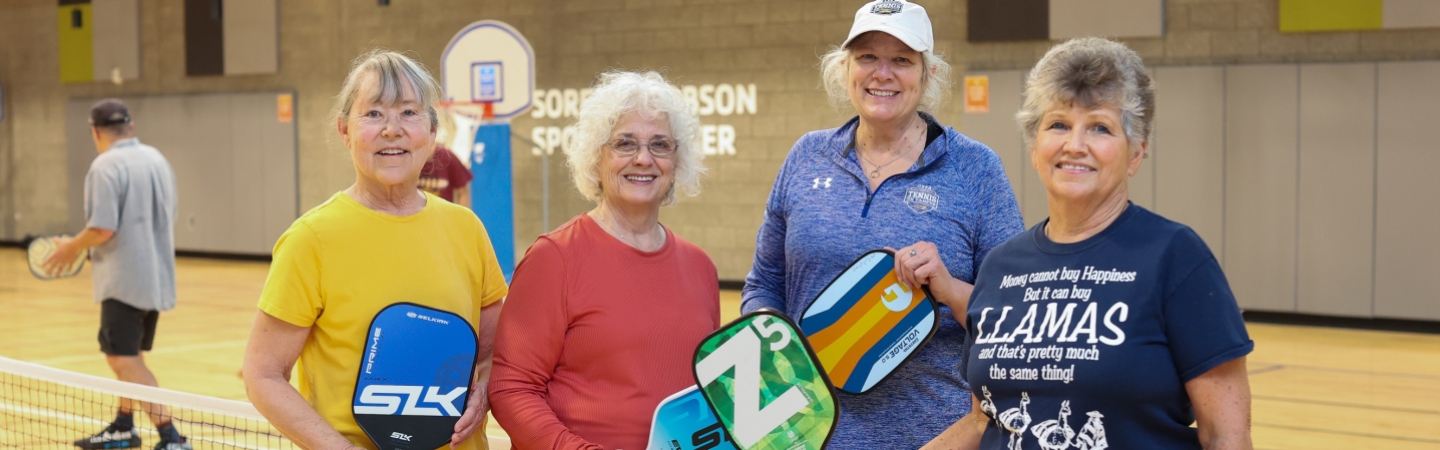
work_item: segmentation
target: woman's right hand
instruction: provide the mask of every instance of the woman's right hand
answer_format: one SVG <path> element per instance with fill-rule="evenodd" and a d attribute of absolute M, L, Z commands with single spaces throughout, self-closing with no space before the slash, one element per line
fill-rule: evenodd
<path fill-rule="evenodd" d="M 897 249 L 885 248 L 895 252 L 896 266 L 895 270 L 900 281 L 908 287 L 914 288 L 923 285 L 932 285 L 952 277 L 939 254 L 938 248 L 935 244 L 925 241 L 919 241 L 911 245 Z"/>
<path fill-rule="evenodd" d="M 952 276 L 945 265 L 935 244 L 927 241 L 919 241 L 914 244 L 898 249 L 885 248 L 895 252 L 896 267 L 895 271 L 900 282 L 913 289 L 926 285 L 935 301 L 950 308 L 957 321 L 964 325 L 964 317 L 973 285 Z"/>

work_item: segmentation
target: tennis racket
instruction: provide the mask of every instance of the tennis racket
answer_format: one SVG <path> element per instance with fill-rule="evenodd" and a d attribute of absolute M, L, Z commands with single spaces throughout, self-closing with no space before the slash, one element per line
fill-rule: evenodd
<path fill-rule="evenodd" d="M 726 325 L 703 340 L 694 354 L 694 374 L 700 391 L 738 449 L 818 450 L 824 447 L 833 433 L 839 417 L 839 406 L 830 384 L 806 340 L 793 323 L 773 309 L 761 308 Z"/>
<path fill-rule="evenodd" d="M 89 250 L 83 250 L 76 255 L 75 259 L 65 266 L 56 274 L 49 274 L 45 269 L 43 263 L 55 253 L 59 246 L 58 239 L 63 238 L 69 238 L 69 236 L 45 236 L 35 238 L 28 243 L 27 250 L 28 265 L 32 274 L 37 278 L 43 280 L 49 280 L 72 277 L 80 273 L 89 254 Z"/>
<path fill-rule="evenodd" d="M 917 289 L 900 284 L 894 271 L 895 261 L 893 251 L 875 250 L 861 256 L 833 280 L 804 311 L 800 320 L 800 326 L 834 386 L 843 392 L 858 394 L 867 392 L 905 363 L 934 335 L 938 322 L 937 307 L 927 288 L 922 286 Z"/>
<path fill-rule="evenodd" d="M 736 448 L 727 435 L 702 394 L 696 386 L 689 386 L 663 400 L 657 407 L 654 414 L 650 436 L 647 448 L 651 450 L 732 450 Z"/>
<path fill-rule="evenodd" d="M 365 342 L 352 401 L 352 413 L 359 426 L 378 447 L 384 450 L 436 449 L 449 443 L 456 423 L 465 411 L 471 385 L 478 340 L 473 329 L 465 319 L 452 313 L 411 303 L 396 303 L 381 310 L 372 321 Z"/>

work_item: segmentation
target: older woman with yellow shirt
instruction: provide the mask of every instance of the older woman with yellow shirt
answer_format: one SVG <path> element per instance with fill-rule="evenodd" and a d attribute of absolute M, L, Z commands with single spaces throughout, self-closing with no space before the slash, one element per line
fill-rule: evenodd
<path fill-rule="evenodd" d="M 386 306 L 403 301 L 452 312 L 477 325 L 480 334 L 475 377 L 468 404 L 450 441 L 453 449 L 487 449 L 481 426 L 488 407 L 485 396 L 496 323 L 507 288 L 486 231 L 473 212 L 418 189 L 420 171 L 434 150 L 438 120 L 435 106 L 441 94 L 438 84 L 420 64 L 396 52 L 374 51 L 358 58 L 346 80 L 335 106 L 335 127 L 355 166 L 356 182 L 297 219 L 278 241 L 247 348 L 243 373 L 250 401 L 288 438 L 305 448 L 376 448 L 352 417 L 351 403 L 370 319 Z M 289 375 L 298 361 L 298 390 L 289 383 Z"/>

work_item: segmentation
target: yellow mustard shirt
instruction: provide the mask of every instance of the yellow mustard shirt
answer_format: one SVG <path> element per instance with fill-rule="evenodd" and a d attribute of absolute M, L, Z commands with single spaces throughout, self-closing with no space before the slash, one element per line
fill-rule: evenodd
<path fill-rule="evenodd" d="M 481 308 L 498 301 L 507 294 L 507 287 L 486 231 L 477 217 L 469 210 L 427 193 L 427 205 L 417 214 L 401 217 L 370 210 L 340 191 L 295 221 L 276 243 L 272 265 L 258 306 L 263 312 L 286 322 L 312 330 L 298 360 L 298 391 L 328 423 L 354 444 L 367 448 L 376 448 L 352 418 L 351 403 L 369 324 L 380 309 L 398 302 L 410 302 L 456 313 L 477 327 Z M 485 450 L 484 440 L 472 438 L 458 448 L 470 450 Z"/>

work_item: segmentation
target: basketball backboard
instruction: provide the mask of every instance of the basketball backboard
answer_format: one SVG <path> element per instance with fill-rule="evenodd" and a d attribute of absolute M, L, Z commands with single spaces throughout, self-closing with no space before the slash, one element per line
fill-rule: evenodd
<path fill-rule="evenodd" d="M 534 84 L 534 52 L 525 37 L 507 23 L 493 20 L 481 20 L 466 26 L 453 37 L 443 52 L 440 71 L 446 102 L 463 103 L 491 103 L 495 119 L 505 120 L 526 112 L 530 108 Z"/>

